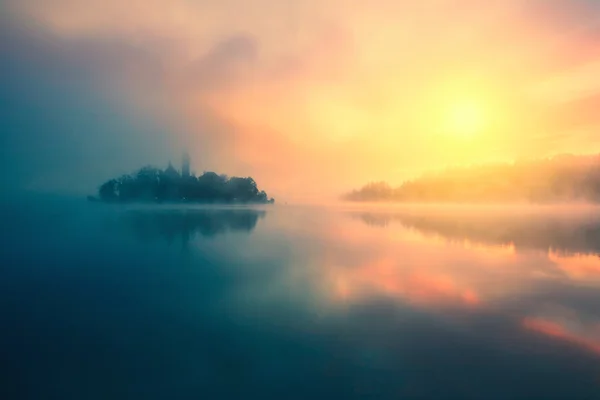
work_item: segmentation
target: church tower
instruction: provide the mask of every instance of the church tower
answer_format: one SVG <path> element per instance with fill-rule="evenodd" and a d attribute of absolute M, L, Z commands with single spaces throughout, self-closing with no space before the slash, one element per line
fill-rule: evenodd
<path fill-rule="evenodd" d="M 190 157 L 188 153 L 184 153 L 182 161 L 182 177 L 186 178 L 190 176 Z"/>

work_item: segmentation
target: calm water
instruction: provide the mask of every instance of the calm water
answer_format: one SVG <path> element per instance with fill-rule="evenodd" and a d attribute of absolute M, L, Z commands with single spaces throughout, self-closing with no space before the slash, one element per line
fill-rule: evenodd
<path fill-rule="evenodd" d="M 49 199 L 7 203 L 1 207 L 0 290 L 2 359 L 5 366 L 0 398 L 62 399 L 600 399 L 600 209 L 421 207 L 362 209 L 277 206 L 261 208 L 117 208 L 71 200 Z"/>

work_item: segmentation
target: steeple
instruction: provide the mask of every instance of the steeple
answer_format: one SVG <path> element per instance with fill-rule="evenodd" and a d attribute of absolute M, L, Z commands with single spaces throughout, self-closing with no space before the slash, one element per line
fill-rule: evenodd
<path fill-rule="evenodd" d="M 182 162 L 182 177 L 184 177 L 185 178 L 190 176 L 190 157 L 188 153 L 186 151 L 183 155 Z"/>

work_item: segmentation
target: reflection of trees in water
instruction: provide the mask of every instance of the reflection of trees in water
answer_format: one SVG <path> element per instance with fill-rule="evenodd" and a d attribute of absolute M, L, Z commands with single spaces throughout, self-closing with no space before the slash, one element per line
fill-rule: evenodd
<path fill-rule="evenodd" d="M 163 239 L 170 243 L 180 238 L 184 246 L 197 235 L 208 237 L 235 231 L 250 232 L 255 228 L 259 218 L 263 218 L 267 211 L 262 210 L 243 209 L 205 210 L 191 210 L 142 210 L 128 211 L 122 216 L 121 221 L 130 231 L 140 239 L 149 241 L 158 238 Z"/>
<path fill-rule="evenodd" d="M 370 226 L 385 227 L 395 221 L 407 228 L 416 230 L 425 235 L 438 235 L 450 241 L 468 241 L 491 245 L 513 245 L 517 248 L 532 249 L 546 251 L 550 249 L 560 252 L 569 253 L 600 254 L 600 213 L 596 212 L 581 213 L 557 212 L 500 212 L 489 210 L 485 212 L 472 213 L 468 211 L 456 212 L 415 212 L 373 213 L 365 212 L 351 214 Z"/>

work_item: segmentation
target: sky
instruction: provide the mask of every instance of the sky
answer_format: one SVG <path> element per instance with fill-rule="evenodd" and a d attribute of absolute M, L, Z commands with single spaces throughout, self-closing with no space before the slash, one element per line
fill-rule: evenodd
<path fill-rule="evenodd" d="M 366 2 L 307 0 L 129 0 L 0 0 L 0 177 L 10 189 L 91 193 L 105 180 L 149 164 L 164 166 L 171 160 L 178 165 L 183 151 L 189 151 L 195 172 L 214 171 L 233 176 L 252 176 L 261 188 L 281 201 L 299 201 L 330 198 L 371 181 L 385 180 L 396 185 L 425 171 L 453 165 L 501 161 L 566 153 L 600 152 L 600 114 L 596 112 L 600 102 L 600 1 L 590 0 L 419 1 L 373 0 Z"/>

